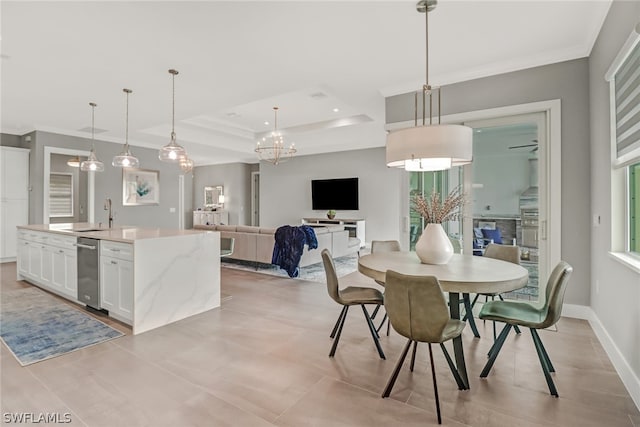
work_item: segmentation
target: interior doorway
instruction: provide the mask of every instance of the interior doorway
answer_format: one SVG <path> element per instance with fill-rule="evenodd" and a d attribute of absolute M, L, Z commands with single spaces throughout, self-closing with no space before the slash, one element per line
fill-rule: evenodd
<path fill-rule="evenodd" d="M 523 289 L 507 294 L 509 298 L 537 302 L 545 283 L 538 278 L 547 278 L 550 271 L 550 247 L 552 236 L 548 236 L 545 229 L 548 219 L 552 214 L 549 204 L 549 177 L 543 171 L 548 171 L 548 132 L 545 113 L 540 112 L 464 123 L 473 128 L 473 163 L 465 167 L 465 185 L 471 201 L 467 207 L 466 226 L 463 234 L 466 245 L 474 254 L 481 255 L 483 246 L 494 239 L 496 243 L 519 246 L 521 250 L 521 263 L 529 272 L 529 284 Z"/>
<path fill-rule="evenodd" d="M 43 224 L 48 224 L 51 222 L 50 207 L 50 195 L 51 189 L 50 176 L 52 172 L 52 164 L 55 164 L 58 155 L 69 156 L 77 156 L 82 160 L 89 156 L 89 152 L 82 150 L 69 149 L 56 147 L 44 146 L 44 153 L 43 190 L 43 219 L 42 217 Z M 83 212 L 82 217 L 86 222 L 93 223 L 95 218 L 95 207 L 94 176 L 95 172 L 79 172 L 79 179 L 87 182 L 81 186 L 86 192 L 86 198 L 84 198 L 86 205 L 82 207 Z"/>

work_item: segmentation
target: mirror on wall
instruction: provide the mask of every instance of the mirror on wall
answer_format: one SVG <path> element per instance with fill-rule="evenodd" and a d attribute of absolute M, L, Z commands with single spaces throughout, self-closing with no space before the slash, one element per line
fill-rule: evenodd
<path fill-rule="evenodd" d="M 220 185 L 216 186 L 204 186 L 204 208 L 220 208 L 223 204 L 223 197 L 224 193 L 223 190 L 223 186 Z"/>

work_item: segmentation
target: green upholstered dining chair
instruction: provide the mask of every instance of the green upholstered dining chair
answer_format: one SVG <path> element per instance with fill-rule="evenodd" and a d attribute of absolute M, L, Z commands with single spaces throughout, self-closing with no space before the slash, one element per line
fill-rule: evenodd
<path fill-rule="evenodd" d="M 489 359 L 479 377 L 483 378 L 487 377 L 504 343 L 511 328 L 517 325 L 530 328 L 535 348 L 551 395 L 558 397 L 558 393 L 550 373 L 555 371 L 547 352 L 536 330 L 554 326 L 561 316 L 564 294 L 573 269 L 567 262 L 560 261 L 550 275 L 545 292 L 545 298 L 543 306 L 539 308 L 527 303 L 511 301 L 490 301 L 484 305 L 479 315 L 481 319 L 493 320 L 507 323 L 489 352 Z"/>
<path fill-rule="evenodd" d="M 392 326 L 399 334 L 408 338 L 407 342 L 382 395 L 383 398 L 389 396 L 412 343 L 414 344 L 414 357 L 416 343 L 421 342 L 429 343 L 429 351 L 437 413 L 438 423 L 442 423 L 435 370 L 431 344 L 436 342 L 440 344 L 452 373 L 460 389 L 465 389 L 464 384 L 457 369 L 443 343 L 459 336 L 462 332 L 466 324 L 459 319 L 451 319 L 447 303 L 438 279 L 433 276 L 411 276 L 388 270 L 386 274 L 385 299 L 385 306 Z M 410 368 L 413 372 L 413 360 Z"/>
<path fill-rule="evenodd" d="M 375 240 L 371 242 L 371 253 L 392 252 L 397 252 L 401 251 L 400 243 L 396 240 Z M 382 327 L 387 319 L 387 315 L 386 312 L 380 324 L 375 330 L 379 332 Z M 376 316 L 380 307 L 380 306 L 377 306 L 371 316 L 373 320 Z M 377 280 L 374 281 L 378 284 L 384 286 L 385 284 L 384 282 Z M 390 326 L 387 322 L 387 337 L 389 334 L 389 330 Z"/>
<path fill-rule="evenodd" d="M 491 258 L 513 263 L 514 264 L 520 264 L 520 248 L 517 246 L 506 245 L 490 243 L 489 245 L 485 247 L 483 256 L 486 258 Z M 479 333 L 475 324 L 473 317 L 473 309 L 480 295 L 485 296 L 485 303 L 490 297 L 493 301 L 497 295 L 501 301 L 504 298 L 498 293 L 479 293 L 474 297 L 473 301 L 469 303 L 470 299 L 467 295 L 463 295 L 463 301 L 465 305 L 465 315 L 462 321 L 468 321 L 471 329 L 476 337 L 480 337 Z M 493 323 L 493 329 L 494 341 L 496 338 L 496 326 L 494 321 Z M 514 328 L 516 333 L 520 334 L 520 330 L 517 325 Z"/>
<path fill-rule="evenodd" d="M 325 270 L 328 293 L 332 299 L 343 307 L 339 317 L 330 335 L 334 340 L 328 357 L 334 357 L 348 311 L 349 307 L 353 305 L 360 305 L 362 309 L 377 350 L 381 359 L 386 359 L 379 342 L 379 336 L 364 304 L 372 304 L 379 305 L 383 304 L 383 294 L 378 290 L 373 288 L 349 286 L 345 288 L 340 289 L 335 267 L 330 251 L 324 248 L 321 253 Z"/>

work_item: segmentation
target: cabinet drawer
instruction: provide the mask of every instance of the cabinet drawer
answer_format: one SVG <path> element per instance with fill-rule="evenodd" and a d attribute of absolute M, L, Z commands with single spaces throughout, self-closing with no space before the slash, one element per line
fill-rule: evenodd
<path fill-rule="evenodd" d="M 26 240 L 33 242 L 46 243 L 50 235 L 49 233 L 27 230 L 20 230 L 18 234 L 18 238 Z"/>
<path fill-rule="evenodd" d="M 133 261 L 133 246 L 132 244 L 116 242 L 101 240 L 100 247 L 101 251 L 101 255 L 108 256 L 124 260 L 128 260 Z"/>
<path fill-rule="evenodd" d="M 54 246 L 65 249 L 75 249 L 75 245 L 78 239 L 74 236 L 64 236 L 52 234 L 48 237 L 47 243 Z"/>

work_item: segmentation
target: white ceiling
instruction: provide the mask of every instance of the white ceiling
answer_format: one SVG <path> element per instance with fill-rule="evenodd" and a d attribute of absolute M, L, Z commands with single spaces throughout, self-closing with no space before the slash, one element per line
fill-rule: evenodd
<path fill-rule="evenodd" d="M 0 4 L 1 22 L 1 131 L 20 135 L 36 129 L 87 137 L 91 122 L 90 100 L 97 103 L 95 127 L 106 130 L 97 138 L 122 143 L 125 124 L 125 96 L 121 89 L 130 87 L 129 143 L 135 146 L 158 148 L 168 142 L 171 125 L 171 75 L 166 71 L 173 67 L 181 73 L 176 77 L 176 135 L 197 165 L 256 161 L 254 146 L 257 137 L 273 129 L 273 106 L 279 106 L 278 125 L 288 142 L 295 142 L 299 155 L 381 146 L 385 143 L 383 97 L 419 89 L 425 79 L 425 16 L 415 11 L 415 1 L 305 1 L 93 2 L 15 2 L 3 0 Z M 444 1 L 430 15 L 430 83 L 439 85 L 588 56 L 608 10 L 611 1 Z"/>

